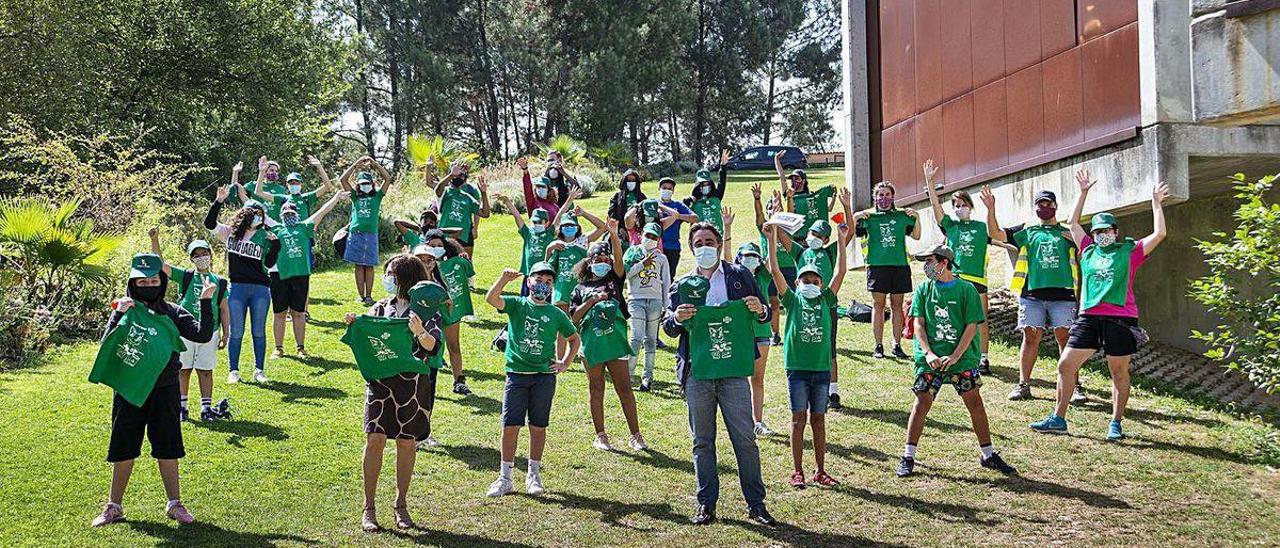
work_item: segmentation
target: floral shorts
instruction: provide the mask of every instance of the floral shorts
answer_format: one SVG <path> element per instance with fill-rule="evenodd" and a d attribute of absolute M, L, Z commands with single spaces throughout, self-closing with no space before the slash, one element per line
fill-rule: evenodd
<path fill-rule="evenodd" d="M 952 384 L 957 394 L 962 395 L 982 385 L 978 368 L 974 368 L 957 373 L 945 373 L 927 372 L 917 375 L 911 390 L 916 393 L 930 392 L 935 398 L 943 384 Z"/>

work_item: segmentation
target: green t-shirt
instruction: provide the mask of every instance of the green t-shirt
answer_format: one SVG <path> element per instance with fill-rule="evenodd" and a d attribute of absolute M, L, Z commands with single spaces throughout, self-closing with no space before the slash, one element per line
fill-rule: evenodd
<path fill-rule="evenodd" d="M 411 250 L 423 242 L 422 233 L 413 230 L 409 230 L 402 234 L 402 238 L 405 243 Z"/>
<path fill-rule="evenodd" d="M 444 191 L 440 199 L 439 227 L 443 229 L 461 229 L 459 236 L 463 241 L 470 241 L 474 215 L 479 211 L 480 207 L 478 199 L 464 189 L 469 187 L 465 186 L 459 188 L 449 187 Z"/>
<path fill-rule="evenodd" d="M 568 303 L 575 287 L 578 285 L 578 279 L 573 269 L 582 259 L 586 257 L 587 251 L 584 246 L 571 242 L 566 244 L 565 248 L 552 253 L 550 263 L 556 271 L 556 275 L 553 287 L 553 303 Z"/>
<path fill-rule="evenodd" d="M 264 181 L 263 190 L 267 195 L 287 194 L 287 187 L 283 184 L 276 182 Z M 273 200 L 267 200 L 264 205 L 270 218 L 278 220 L 282 203 L 277 203 Z M 255 191 L 257 184 L 256 180 L 244 185 L 244 189 L 249 199 L 261 201 L 258 198 Z"/>
<path fill-rule="evenodd" d="M 136 406 L 142 406 L 151 394 L 157 380 L 175 353 L 186 349 L 176 326 L 168 316 L 156 313 L 139 303 L 126 311 L 112 331 L 102 340 L 88 380 L 111 387 L 127 401 Z"/>
<path fill-rule="evenodd" d="M 318 190 L 297 195 L 289 194 L 272 194 L 274 211 L 277 213 L 273 218 L 279 219 L 279 212 L 286 203 L 293 203 L 299 216 L 299 220 L 307 220 L 316 209 L 316 205 L 318 201 Z"/>
<path fill-rule="evenodd" d="M 951 284 L 946 285 L 930 280 L 919 285 L 914 292 L 909 315 L 913 318 L 922 317 L 925 321 L 925 332 L 934 355 L 948 356 L 955 350 L 968 324 L 979 324 L 985 320 L 980 297 L 972 283 L 956 278 Z M 980 333 L 975 335 L 959 360 L 948 367 L 947 373 L 954 374 L 977 368 L 980 357 Z M 914 355 L 916 375 L 931 371 L 926 358 L 926 354 L 916 340 Z"/>
<path fill-rule="evenodd" d="M 415 341 L 408 326 L 409 318 L 393 318 L 361 315 L 352 323 L 348 325 L 344 334 L 340 340 L 351 348 L 358 368 L 367 382 L 386 378 L 402 373 L 429 373 L 428 364 L 414 356 Z"/>
<path fill-rule="evenodd" d="M 806 236 L 813 224 L 820 220 L 828 220 L 830 216 L 829 199 L 835 194 L 835 187 L 830 185 L 809 193 L 793 197 L 794 212 L 805 217 L 805 221 L 793 236 Z"/>
<path fill-rule="evenodd" d="M 776 294 L 776 290 L 770 291 L 773 280 L 772 276 L 767 266 L 762 265 L 754 275 L 755 280 L 761 296 L 766 299 L 765 304 L 768 304 L 767 298 L 772 294 Z M 759 338 L 763 337 L 767 338 L 772 336 L 772 328 L 770 322 L 763 322 L 755 321 L 753 333 L 755 337 Z"/>
<path fill-rule="evenodd" d="M 363 195 L 351 194 L 352 207 L 350 221 L 347 229 L 352 232 L 377 233 L 379 224 L 380 208 L 382 200 L 385 195 L 381 189 L 376 189 L 371 194 Z"/>
<path fill-rule="evenodd" d="M 202 274 L 195 270 L 188 270 L 171 265 L 171 278 L 179 293 L 176 304 L 199 319 L 200 313 L 200 295 L 203 290 L 205 279 L 214 284 L 222 284 L 223 279 L 217 275 L 210 272 Z M 214 295 L 212 302 L 213 306 L 214 332 L 218 332 L 221 320 L 220 307 L 221 303 L 226 296 L 224 291 L 221 287 Z M 184 292 L 181 283 L 186 276 L 191 276 L 191 280 Z"/>
<path fill-rule="evenodd" d="M 913 230 L 916 220 L 901 210 L 897 208 L 885 211 L 874 211 L 865 219 L 859 222 L 866 232 L 867 244 L 866 264 L 870 266 L 908 266 L 908 259 L 906 245 L 906 236 Z"/>
<path fill-rule="evenodd" d="M 974 220 L 962 221 L 953 220 L 950 216 L 944 216 L 940 222 L 940 226 L 946 236 L 947 244 L 955 254 L 955 273 L 960 277 L 969 281 L 986 285 L 987 248 L 990 241 L 986 223 Z"/>
<path fill-rule="evenodd" d="M 757 318 L 741 300 L 728 302 L 719 306 L 699 306 L 694 316 L 683 322 L 683 326 L 688 335 L 692 378 L 703 380 L 738 377 L 749 377 L 753 375 L 756 350 L 753 325 Z"/>
<path fill-rule="evenodd" d="M 711 223 L 723 234 L 723 223 L 721 203 L 721 199 L 712 197 L 706 197 L 693 201 L 689 207 L 697 216 L 699 221 Z"/>
<path fill-rule="evenodd" d="M 589 367 L 598 366 L 606 362 L 631 356 L 631 352 L 627 322 L 616 300 L 606 299 L 593 306 L 584 316 L 581 327 L 583 354 Z"/>
<path fill-rule="evenodd" d="M 1081 267 L 1083 279 L 1081 301 L 1081 310 L 1087 310 L 1105 302 L 1113 305 L 1122 307 L 1126 305 L 1130 280 L 1130 258 L 1137 244 L 1132 238 L 1125 239 L 1105 248 L 1096 244 L 1087 246 L 1082 254 Z"/>
<path fill-rule="evenodd" d="M 467 258 L 460 256 L 456 256 L 440 262 L 438 268 L 445 287 L 448 292 L 452 305 L 448 311 L 442 310 L 442 324 L 447 325 L 452 325 L 459 322 L 462 318 L 474 314 L 474 310 L 471 295 L 470 277 L 475 275 L 473 263 Z"/>
<path fill-rule="evenodd" d="M 556 358 L 555 351 L 557 336 L 569 337 L 577 332 L 568 315 L 552 304 L 536 304 L 524 297 L 503 296 L 504 306 L 502 312 L 508 316 L 508 340 L 505 352 L 507 372 L 518 373 L 548 373 L 552 371 L 551 364 Z"/>
<path fill-rule="evenodd" d="M 784 362 L 786 370 L 827 371 L 831 370 L 831 339 L 833 331 L 833 319 L 832 310 L 837 306 L 837 297 L 828 289 L 824 289 L 820 295 L 812 299 L 803 298 L 795 291 L 786 291 L 781 298 L 781 304 L 786 313 L 784 343 Z"/>
<path fill-rule="evenodd" d="M 797 267 L 811 264 L 815 265 L 824 284 L 830 284 L 833 277 L 839 242 L 833 242 L 818 250 L 810 249 L 807 245 L 797 242 L 792 244 L 792 253 Z"/>
<path fill-rule="evenodd" d="M 786 251 L 785 246 L 779 241 L 775 250 L 770 250 L 768 244 L 767 238 L 763 232 L 762 227 L 756 227 L 760 234 L 760 240 L 759 244 L 762 251 L 762 263 L 767 265 L 770 253 L 776 252 L 779 268 L 795 267 L 796 265 L 794 256 Z"/>
<path fill-rule="evenodd" d="M 308 254 L 310 243 L 314 235 L 314 223 L 299 222 L 291 227 L 281 223 L 270 229 L 277 237 L 281 247 L 277 259 L 276 267 L 281 280 L 311 275 L 311 266 Z"/>
<path fill-rule="evenodd" d="M 1026 250 L 1027 268 L 1025 290 L 1035 290 L 1043 288 L 1061 288 L 1074 289 L 1075 283 L 1072 271 L 1070 252 L 1073 245 L 1068 239 L 1071 235 L 1066 227 L 1056 225 L 1030 225 L 1014 233 L 1013 238 L 1017 246 Z"/>
<path fill-rule="evenodd" d="M 538 262 L 544 260 L 546 248 L 554 239 L 554 232 L 548 229 L 544 230 L 540 233 L 536 233 L 530 229 L 528 224 L 519 228 L 519 233 L 523 241 L 523 251 L 520 266 L 520 273 L 528 275 L 528 269 Z"/>

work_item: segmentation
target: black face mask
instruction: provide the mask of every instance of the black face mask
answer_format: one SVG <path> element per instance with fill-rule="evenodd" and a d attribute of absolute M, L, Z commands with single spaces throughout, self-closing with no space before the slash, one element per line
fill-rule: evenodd
<path fill-rule="evenodd" d="M 451 181 L 451 185 L 455 187 L 459 187 L 466 182 L 466 175 L 454 177 Z"/>
<path fill-rule="evenodd" d="M 135 286 L 130 288 L 130 295 L 133 299 L 149 305 L 154 303 L 162 297 L 162 287 L 158 286 Z"/>

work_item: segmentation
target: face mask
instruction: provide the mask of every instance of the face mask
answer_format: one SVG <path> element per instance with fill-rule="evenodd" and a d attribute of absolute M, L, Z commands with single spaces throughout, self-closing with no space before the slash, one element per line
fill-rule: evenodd
<path fill-rule="evenodd" d="M 264 221 L 264 217 L 261 215 L 255 215 L 252 224 L 253 227 L 257 227 L 262 225 Z"/>
<path fill-rule="evenodd" d="M 548 170 L 547 175 L 548 173 L 548 178 L 555 179 L 559 177 L 559 172 L 556 168 L 552 168 Z"/>
<path fill-rule="evenodd" d="M 568 238 L 574 238 L 578 233 L 578 226 L 568 225 L 570 226 L 564 226 L 561 230 L 564 236 Z"/>
<path fill-rule="evenodd" d="M 212 265 L 212 256 L 202 256 L 191 259 L 193 263 L 197 268 L 198 270 L 205 271 L 210 269 Z"/>
<path fill-rule="evenodd" d="M 928 279 L 936 281 L 940 276 L 941 270 L 937 262 L 926 262 L 923 266 L 923 272 Z"/>
<path fill-rule="evenodd" d="M 289 193 L 294 194 L 300 194 L 303 187 L 299 184 L 289 184 L 288 189 Z"/>
<path fill-rule="evenodd" d="M 803 188 L 804 184 L 803 179 L 797 179 L 799 178 L 791 180 L 791 185 L 794 190 L 799 190 Z"/>
<path fill-rule="evenodd" d="M 658 248 L 659 241 L 646 238 L 643 243 L 645 250 L 652 251 Z"/>
<path fill-rule="evenodd" d="M 817 298 L 821 293 L 821 289 L 817 284 L 797 283 L 796 289 L 800 296 L 807 299 Z"/>
<path fill-rule="evenodd" d="M 825 240 L 819 237 L 811 235 L 806 239 L 806 243 L 809 248 L 815 250 L 821 249 L 825 243 Z"/>
<path fill-rule="evenodd" d="M 287 226 L 292 226 L 296 225 L 299 220 L 298 215 L 299 214 L 294 213 L 290 214 L 282 214 L 281 221 Z"/>
<path fill-rule="evenodd" d="M 529 295 L 534 299 L 540 301 L 547 301 L 550 297 L 552 290 L 550 283 L 540 282 L 530 287 Z"/>
<path fill-rule="evenodd" d="M 971 207 L 965 206 L 955 207 L 955 212 L 958 219 L 962 221 L 966 221 L 970 220 L 972 211 Z"/>
<path fill-rule="evenodd" d="M 546 199 L 548 195 L 548 189 L 544 187 L 539 187 L 535 189 L 535 194 L 538 198 L 542 199 Z"/>
<path fill-rule="evenodd" d="M 701 192 L 704 196 L 712 194 L 711 193 L 712 189 L 711 185 L 703 185 L 699 188 L 701 188 Z"/>
<path fill-rule="evenodd" d="M 449 183 L 454 187 L 460 187 L 465 181 L 465 177 L 459 176 L 452 179 Z"/>
<path fill-rule="evenodd" d="M 1048 220 L 1052 219 L 1056 217 L 1056 207 L 1048 206 L 1038 206 L 1036 210 L 1036 216 L 1042 220 Z"/>
<path fill-rule="evenodd" d="M 540 224 L 533 224 L 531 227 L 532 232 L 536 234 L 540 234 L 544 232 L 547 226 Z"/>
<path fill-rule="evenodd" d="M 625 182 L 626 188 L 629 191 L 634 191 L 637 185 L 637 182 L 632 180 L 628 180 Z"/>
<path fill-rule="evenodd" d="M 660 197 L 662 201 L 671 201 L 673 194 L 673 189 L 660 189 Z"/>
<path fill-rule="evenodd" d="M 694 253 L 697 265 L 701 268 L 705 269 L 709 269 L 717 265 L 719 252 L 717 247 L 710 245 L 694 248 Z"/>
<path fill-rule="evenodd" d="M 750 256 L 745 256 L 740 259 L 740 264 L 750 270 L 754 271 L 760 267 L 761 261 L 758 257 Z"/>
<path fill-rule="evenodd" d="M 131 292 L 134 299 L 147 303 L 156 303 L 162 296 L 162 286 L 152 286 L 144 287 L 135 285 Z"/>
<path fill-rule="evenodd" d="M 366 194 L 371 193 L 373 189 L 373 185 L 369 183 L 360 184 L 358 188 L 360 192 Z"/>
<path fill-rule="evenodd" d="M 278 178 L 278 173 L 270 172 L 269 172 L 265 174 L 265 180 L 270 181 L 275 182 Z"/>
<path fill-rule="evenodd" d="M 882 210 L 890 210 L 893 206 L 893 197 L 888 196 L 877 197 L 875 202 L 877 209 Z"/>
<path fill-rule="evenodd" d="M 444 256 L 446 251 L 444 247 L 427 247 L 427 253 L 438 260 Z"/>
<path fill-rule="evenodd" d="M 388 274 L 383 276 L 382 281 L 384 288 L 388 294 L 394 295 L 398 293 L 398 288 L 395 279 L 393 275 Z"/>
<path fill-rule="evenodd" d="M 1107 247 L 1117 242 L 1117 236 L 1111 232 L 1100 232 L 1094 236 L 1095 243 L 1102 247 Z"/>
<path fill-rule="evenodd" d="M 612 265 L 608 263 L 593 263 L 590 268 L 593 275 L 597 277 L 603 277 L 612 269 Z"/>

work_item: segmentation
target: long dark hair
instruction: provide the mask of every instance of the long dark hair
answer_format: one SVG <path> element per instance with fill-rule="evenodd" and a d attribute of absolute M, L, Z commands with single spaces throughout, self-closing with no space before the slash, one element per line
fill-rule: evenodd
<path fill-rule="evenodd" d="M 236 212 L 232 219 L 231 225 L 232 229 L 232 238 L 237 240 L 242 239 L 245 233 L 252 227 L 253 219 L 256 214 L 261 213 L 265 219 L 265 209 L 253 205 L 245 206 Z"/>
<path fill-rule="evenodd" d="M 429 230 L 423 234 L 423 241 L 428 242 L 435 239 L 441 240 L 445 249 L 445 259 L 453 258 L 461 254 L 463 251 L 461 244 L 455 239 L 446 236 L 442 230 L 438 229 Z"/>
<path fill-rule="evenodd" d="M 397 288 L 397 297 L 408 299 L 408 290 L 419 282 L 426 279 L 426 273 L 425 268 L 415 256 L 402 254 L 390 257 L 384 265 L 384 272 L 389 269 L 396 282 Z"/>

